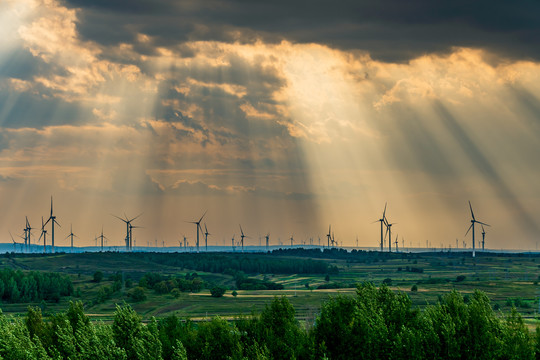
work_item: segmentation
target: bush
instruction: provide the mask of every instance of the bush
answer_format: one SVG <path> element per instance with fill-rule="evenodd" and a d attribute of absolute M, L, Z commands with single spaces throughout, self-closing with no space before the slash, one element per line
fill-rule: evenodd
<path fill-rule="evenodd" d="M 232 294 L 232 296 L 236 298 L 238 294 L 236 290 L 233 290 L 231 294 Z"/>
<path fill-rule="evenodd" d="M 223 296 L 227 289 L 221 286 L 215 286 L 210 289 L 211 296 L 214 297 L 218 298 Z"/>
<path fill-rule="evenodd" d="M 131 289 L 127 292 L 127 296 L 131 298 L 133 301 L 138 302 L 146 300 L 147 297 L 146 296 L 145 289 L 142 287 L 138 286 L 136 287 Z"/>
<path fill-rule="evenodd" d="M 461 282 L 465 280 L 466 278 L 466 276 L 464 275 L 458 275 L 456 278 L 456 282 Z"/>
<path fill-rule="evenodd" d="M 102 272 L 100 271 L 96 271 L 93 275 L 93 282 L 98 283 L 100 283 L 103 279 L 104 276 Z"/>
<path fill-rule="evenodd" d="M 171 293 L 171 294 L 174 298 L 178 298 L 180 296 L 181 292 L 178 288 L 173 288 L 175 289 L 172 289 L 170 293 Z"/>
<path fill-rule="evenodd" d="M 390 278 L 385 278 L 382 283 L 385 285 L 390 286 L 392 285 L 392 279 Z"/>
<path fill-rule="evenodd" d="M 418 288 L 416 284 L 413 284 L 411 288 L 412 293 L 413 292 L 417 292 L 418 290 Z"/>

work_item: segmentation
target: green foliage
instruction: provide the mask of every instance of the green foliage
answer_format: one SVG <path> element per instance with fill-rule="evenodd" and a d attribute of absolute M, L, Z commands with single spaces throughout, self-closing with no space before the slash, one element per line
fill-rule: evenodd
<path fill-rule="evenodd" d="M 138 302 L 146 300 L 147 297 L 145 291 L 143 287 L 138 286 L 136 287 L 131 289 L 127 292 L 127 296 L 133 300 L 134 302 Z"/>
<path fill-rule="evenodd" d="M 140 316 L 128 305 L 117 306 L 112 327 L 114 341 L 118 346 L 126 352 L 127 360 L 157 360 L 162 359 L 161 354 L 161 343 L 159 339 L 157 324 L 154 318 L 147 326 L 143 326 Z"/>
<path fill-rule="evenodd" d="M 93 282 L 98 283 L 100 283 L 103 279 L 104 276 L 102 272 L 100 271 L 95 271 L 93 275 Z"/>
<path fill-rule="evenodd" d="M 0 271 L 0 300 L 13 303 L 24 302 L 38 302 L 42 300 L 53 301 L 58 302 L 62 296 L 69 296 L 73 294 L 73 286 L 71 280 L 68 276 L 53 273 L 39 272 L 35 271 L 29 272 L 16 271 L 9 269 L 4 269 Z"/>
<path fill-rule="evenodd" d="M 413 284 L 411 288 L 412 293 L 413 292 L 417 292 L 418 291 L 418 287 L 417 284 Z"/>
<path fill-rule="evenodd" d="M 210 289 L 211 296 L 214 297 L 218 298 L 223 296 L 225 294 L 226 290 L 226 288 L 221 286 L 215 286 Z"/>
<path fill-rule="evenodd" d="M 235 290 L 233 290 L 231 294 L 232 294 L 232 296 L 236 298 L 238 295 L 237 291 Z"/>
<path fill-rule="evenodd" d="M 456 282 L 461 282 L 465 280 L 466 278 L 466 276 L 464 275 L 458 275 L 456 278 Z"/>
<path fill-rule="evenodd" d="M 39 307 L 29 307 L 25 319 L 6 317 L 0 313 L 0 359 L 90 360 L 181 359 L 429 359 L 519 359 L 530 360 L 540 358 L 540 326 L 533 337 L 515 308 L 503 318 L 498 317 L 494 312 L 487 296 L 478 290 L 470 294 L 468 303 L 456 290 L 442 296 L 437 304 L 429 305 L 422 312 L 413 307 L 407 293 L 391 291 L 386 285 L 377 288 L 371 282 L 358 285 L 355 296 L 335 296 L 324 303 L 315 323 L 308 333 L 295 318 L 295 310 L 286 297 L 276 297 L 260 314 L 230 322 L 218 317 L 195 324 L 188 320 L 181 320 L 175 315 L 143 325 L 140 317 L 129 305 L 117 306 L 113 324 L 92 323 L 85 313 L 82 302 L 71 302 L 65 312 L 55 314 L 44 320 Z"/>
<path fill-rule="evenodd" d="M 387 286 L 391 286 L 392 284 L 392 279 L 390 278 L 385 278 L 382 283 Z"/>
<path fill-rule="evenodd" d="M 267 280 L 263 280 L 251 278 L 245 276 L 241 273 L 237 273 L 235 276 L 236 283 L 236 287 L 241 290 L 280 290 L 284 288 L 282 284 L 278 284 Z"/>

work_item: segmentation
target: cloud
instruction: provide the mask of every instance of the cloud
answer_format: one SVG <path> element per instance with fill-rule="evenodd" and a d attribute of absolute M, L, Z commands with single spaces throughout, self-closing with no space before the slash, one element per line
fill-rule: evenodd
<path fill-rule="evenodd" d="M 155 2 L 138 1 L 134 4 L 122 6 L 122 2 L 91 2 L 72 0 L 65 3 L 83 12 L 78 28 L 84 38 L 106 45 L 137 42 L 137 35 L 141 33 L 150 36 L 152 48 L 169 47 L 191 41 L 216 41 L 232 43 L 253 43 L 260 40 L 269 43 L 278 43 L 285 40 L 295 43 L 317 43 L 344 50 L 359 50 L 369 52 L 373 58 L 388 61 L 405 61 L 427 53 L 449 53 L 455 46 L 480 48 L 514 59 L 540 59 L 540 52 L 535 42 L 540 35 L 540 5 L 533 0 L 525 1 L 515 4 L 502 0 L 470 3 L 462 1 L 447 2 L 386 0 L 377 2 L 348 0 L 330 4 L 324 1 L 307 1 L 282 2 L 221 0 L 200 2 L 192 1 L 164 1 Z"/>

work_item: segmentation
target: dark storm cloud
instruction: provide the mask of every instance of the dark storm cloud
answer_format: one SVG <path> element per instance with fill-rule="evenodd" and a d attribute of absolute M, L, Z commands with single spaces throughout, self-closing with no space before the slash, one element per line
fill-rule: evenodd
<path fill-rule="evenodd" d="M 513 58 L 529 58 L 540 59 L 540 49 L 537 45 L 537 40 L 540 36 L 540 2 L 532 0 L 514 2 L 506 1 L 472 1 L 386 0 L 382 1 L 348 0 L 333 2 L 319 0 L 311 1 L 244 1 L 240 0 L 206 1 L 181 1 L 171 0 L 149 1 L 105 1 L 65 0 L 69 6 L 83 9 L 78 27 L 82 36 L 103 44 L 134 43 L 137 33 L 143 33 L 154 37 L 153 46 L 172 46 L 190 40 L 206 40 L 252 42 L 259 38 L 269 42 L 278 42 L 284 39 L 294 42 L 307 43 L 322 43 L 333 47 L 350 50 L 356 49 L 369 51 L 375 58 L 391 61 L 402 61 L 425 53 L 449 51 L 453 46 L 479 47 Z M 151 51 L 151 47 L 146 47 L 140 51 Z"/>

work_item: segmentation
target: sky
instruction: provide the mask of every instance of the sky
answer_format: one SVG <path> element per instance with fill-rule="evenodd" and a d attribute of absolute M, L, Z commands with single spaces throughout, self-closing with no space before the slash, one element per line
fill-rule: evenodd
<path fill-rule="evenodd" d="M 10 242 L 9 233 L 22 234 L 26 215 L 35 229 L 49 216 L 51 195 L 58 222 L 56 245 L 67 245 L 71 225 L 78 245 L 92 245 L 103 228 L 111 246 L 124 244 L 125 225 L 113 216 L 138 217 L 134 237 L 137 247 L 158 243 L 176 247 L 185 235 L 192 246 L 196 239 L 195 222 L 205 211 L 210 245 L 230 245 L 232 236 L 239 240 L 239 223 L 248 237 L 245 245 L 258 245 L 268 232 L 271 245 L 301 243 L 325 244 L 329 225 L 342 246 L 379 247 L 380 235 L 379 219 L 387 203 L 386 215 L 400 247 L 471 247 L 469 200 L 479 221 L 492 225 L 486 228 L 486 248 L 536 250 L 540 234 L 540 4 L 536 1 L 356 1 L 127 0 L 2 0 L 0 4 L 0 242 Z"/>

